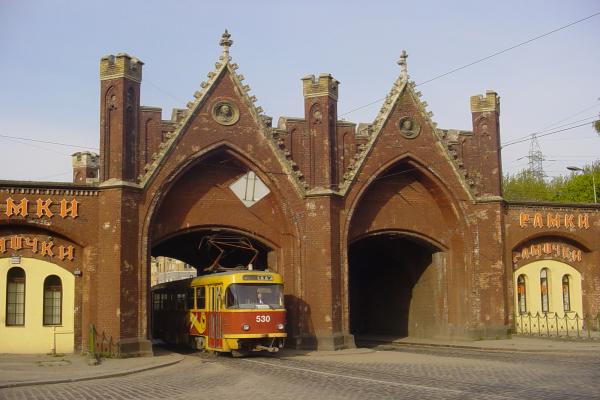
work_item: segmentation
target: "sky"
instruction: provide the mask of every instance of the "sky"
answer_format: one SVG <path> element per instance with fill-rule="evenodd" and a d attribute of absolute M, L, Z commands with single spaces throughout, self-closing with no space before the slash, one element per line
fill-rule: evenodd
<path fill-rule="evenodd" d="M 407 50 L 409 75 L 417 84 L 599 12 L 600 1 L 417 1 L 236 1 L 221 2 L 191 1 L 132 1 L 0 0 L 0 180 L 71 181 L 71 153 L 84 150 L 99 151 L 99 60 L 104 55 L 125 52 L 144 61 L 141 105 L 162 107 L 165 120 L 170 118 L 172 108 L 184 108 L 217 60 L 221 50 L 218 43 L 223 30 L 228 28 L 234 42 L 230 52 L 261 106 L 276 121 L 281 116 L 304 116 L 301 78 L 309 74 L 330 73 L 340 82 L 338 116 L 353 122 L 372 122 L 382 102 L 351 111 L 385 97 L 401 71 L 396 62 L 403 49 Z M 446 76 L 418 86 L 439 128 L 472 130 L 469 97 L 493 89 L 501 98 L 501 142 L 506 144 L 519 139 L 580 125 L 584 126 L 537 138 L 548 178 L 567 174 L 566 166 L 583 166 L 600 159 L 600 137 L 590 125 L 600 112 L 600 15 L 589 19 Z M 513 174 L 527 167 L 531 140 L 502 148 L 503 172 Z M 6 136 L 61 143 L 80 147 L 53 145 L 11 138 Z"/>

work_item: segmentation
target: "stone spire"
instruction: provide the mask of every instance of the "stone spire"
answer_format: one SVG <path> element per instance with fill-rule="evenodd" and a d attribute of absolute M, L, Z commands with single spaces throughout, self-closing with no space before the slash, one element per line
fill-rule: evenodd
<path fill-rule="evenodd" d="M 225 60 L 225 61 L 229 60 L 229 49 L 232 45 L 234 41 L 230 39 L 231 36 L 226 29 L 222 36 L 220 40 L 219 45 L 223 47 L 223 56 Z"/>
<path fill-rule="evenodd" d="M 400 64 L 401 70 L 401 76 L 402 80 L 408 81 L 407 59 L 408 57 L 407 51 L 403 50 L 400 56 L 400 58 L 397 62 L 399 66 Z"/>

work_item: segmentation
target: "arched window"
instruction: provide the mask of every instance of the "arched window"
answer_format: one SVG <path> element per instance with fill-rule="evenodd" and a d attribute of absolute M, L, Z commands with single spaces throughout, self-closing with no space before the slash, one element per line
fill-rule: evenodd
<path fill-rule="evenodd" d="M 549 312 L 549 296 L 548 273 L 548 268 L 543 268 L 540 273 L 540 281 L 541 303 L 541 312 L 545 313 Z"/>
<path fill-rule="evenodd" d="M 525 283 L 526 285 L 525 276 L 520 274 L 517 280 L 517 287 L 518 303 L 519 313 L 524 315 L 527 311 L 526 294 L 526 288 Z"/>
<path fill-rule="evenodd" d="M 55 275 L 49 275 L 44 281 L 43 319 L 43 325 L 60 325 L 62 322 L 62 284 L 60 278 Z"/>
<path fill-rule="evenodd" d="M 22 268 L 14 267 L 7 272 L 7 289 L 6 312 L 6 326 L 22 326 L 25 322 L 24 315 L 25 317 L 25 283 L 26 279 L 25 272 Z"/>
<path fill-rule="evenodd" d="M 563 305 L 564 312 L 571 311 L 570 300 L 570 279 L 568 275 L 564 275 L 562 279 L 562 287 Z"/>

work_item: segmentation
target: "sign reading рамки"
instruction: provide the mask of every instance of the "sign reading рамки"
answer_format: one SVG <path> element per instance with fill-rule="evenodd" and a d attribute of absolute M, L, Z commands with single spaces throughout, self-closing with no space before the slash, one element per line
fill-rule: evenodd
<path fill-rule="evenodd" d="M 59 201 L 54 201 L 49 198 L 45 200 L 39 198 L 34 202 L 24 198 L 18 201 L 15 201 L 10 197 L 5 200 L 5 209 L 4 214 L 8 217 L 28 217 L 28 216 L 40 218 L 44 217 L 51 218 L 57 215 L 64 219 L 69 217 L 74 219 L 78 217 L 79 202 L 75 199 L 69 200 L 65 198 Z"/>
<path fill-rule="evenodd" d="M 588 214 L 584 213 L 580 214 L 548 212 L 544 213 L 540 212 L 533 213 L 519 212 L 519 226 L 522 228 L 527 228 L 531 227 L 536 228 L 552 228 L 557 229 L 561 228 L 568 229 L 577 229 L 586 230 L 590 228 L 590 219 Z"/>

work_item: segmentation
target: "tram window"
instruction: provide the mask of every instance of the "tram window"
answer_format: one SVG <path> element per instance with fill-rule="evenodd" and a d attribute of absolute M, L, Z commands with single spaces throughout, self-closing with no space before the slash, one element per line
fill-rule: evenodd
<path fill-rule="evenodd" d="M 164 310 L 170 310 L 171 308 L 170 306 L 171 304 L 169 300 L 169 294 L 167 293 L 162 293 L 161 296 L 161 305 L 162 303 L 161 309 Z"/>
<path fill-rule="evenodd" d="M 184 310 L 185 308 L 186 303 L 185 300 L 185 293 L 177 293 L 176 296 L 176 301 L 175 310 Z"/>
<path fill-rule="evenodd" d="M 201 287 L 196 287 L 196 304 L 198 309 L 204 309 L 206 308 L 205 287 L 203 286 L 199 286 Z"/>
<path fill-rule="evenodd" d="M 190 309 L 194 309 L 194 290 L 195 289 L 191 288 L 187 290 L 186 294 L 187 308 Z"/>
<path fill-rule="evenodd" d="M 156 311 L 160 310 L 160 294 L 156 293 L 154 293 L 153 296 L 153 309 Z"/>
<path fill-rule="evenodd" d="M 246 309 L 259 309 L 263 308 L 278 309 L 283 308 L 283 299 L 282 286 L 275 284 L 232 284 L 227 289 L 225 295 L 225 307 L 235 309 L 241 308 Z"/>

